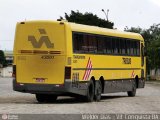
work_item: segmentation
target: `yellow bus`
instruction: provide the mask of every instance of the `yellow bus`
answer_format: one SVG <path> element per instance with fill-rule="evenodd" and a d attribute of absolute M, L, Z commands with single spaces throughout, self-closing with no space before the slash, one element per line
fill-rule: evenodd
<path fill-rule="evenodd" d="M 128 93 L 128 96 L 136 96 L 136 88 L 144 88 L 146 75 L 146 62 L 144 54 L 144 41 L 141 35 L 139 34 L 97 27 L 72 23 L 65 21 L 26 21 L 17 23 L 14 46 L 13 85 L 13 89 L 16 91 L 35 94 L 36 98 L 38 102 L 51 102 L 56 100 L 58 96 L 66 95 L 71 96 L 82 96 L 78 99 L 84 99 L 89 102 L 96 101 L 100 101 L 101 97 L 101 94 L 108 93 L 120 92 L 124 92 Z"/>

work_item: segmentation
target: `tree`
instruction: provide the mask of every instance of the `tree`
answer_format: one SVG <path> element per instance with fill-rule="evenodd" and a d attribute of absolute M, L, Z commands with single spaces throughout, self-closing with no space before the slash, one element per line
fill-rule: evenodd
<path fill-rule="evenodd" d="M 99 18 L 97 15 L 95 15 L 92 13 L 87 12 L 83 14 L 84 13 L 80 13 L 79 11 L 76 12 L 72 10 L 71 13 L 72 14 L 69 14 L 65 13 L 65 19 L 69 21 L 69 22 L 73 22 L 81 24 L 89 25 L 98 26 L 100 27 L 113 29 L 114 24 L 113 22 L 107 21 L 104 19 Z M 63 17 L 60 17 L 60 19 L 63 19 Z"/>
<path fill-rule="evenodd" d="M 1 49 L 0 52 L 0 66 L 2 67 L 6 67 L 7 65 L 4 53 Z"/>
<path fill-rule="evenodd" d="M 153 25 L 148 29 L 143 29 L 139 27 L 135 28 L 136 27 L 131 27 L 129 30 L 126 26 L 125 31 L 126 31 L 138 33 L 140 33 L 143 37 L 145 41 L 145 43 L 147 54 L 147 68 L 149 72 L 151 69 L 155 69 L 155 73 L 160 67 L 160 26 L 159 28 L 160 24 L 155 24 Z"/>
<path fill-rule="evenodd" d="M 137 27 L 138 28 L 132 27 L 130 29 L 126 26 L 124 29 L 124 31 L 130 32 L 141 33 L 143 32 L 142 29 L 143 28 Z"/>
<path fill-rule="evenodd" d="M 151 63 L 151 69 L 155 69 L 155 73 L 159 67 L 160 69 L 160 28 L 159 26 L 160 24 L 154 24 L 154 25 L 150 27 L 149 31 L 150 35 L 150 39 L 148 39 L 148 49 L 149 57 L 151 60 L 150 59 Z"/>

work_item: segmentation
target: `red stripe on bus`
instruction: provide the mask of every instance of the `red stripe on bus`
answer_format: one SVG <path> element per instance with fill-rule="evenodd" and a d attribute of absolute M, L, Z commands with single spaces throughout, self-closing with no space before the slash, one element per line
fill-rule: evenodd
<path fill-rule="evenodd" d="M 86 68 L 83 78 L 83 80 L 86 80 L 86 75 L 88 70 L 89 60 L 90 62 L 90 57 L 89 57 Z"/>
<path fill-rule="evenodd" d="M 90 58 L 89 57 L 88 61 L 85 72 L 83 78 L 83 80 L 88 80 L 89 77 L 92 70 L 92 63 Z"/>
<path fill-rule="evenodd" d="M 131 76 L 132 79 L 135 75 L 135 74 L 133 69 Z"/>
<path fill-rule="evenodd" d="M 91 72 L 92 66 L 91 59 L 89 62 L 89 66 L 88 69 L 89 67 L 87 74 L 86 79 L 87 81 L 89 77 Z"/>

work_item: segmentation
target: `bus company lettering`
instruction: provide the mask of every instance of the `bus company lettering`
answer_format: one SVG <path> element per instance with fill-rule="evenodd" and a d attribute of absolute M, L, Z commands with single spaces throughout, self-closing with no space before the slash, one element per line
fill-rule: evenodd
<path fill-rule="evenodd" d="M 74 59 L 85 59 L 85 56 L 74 55 L 74 57 L 73 55 Z"/>
<path fill-rule="evenodd" d="M 123 60 L 123 64 L 131 64 L 131 58 L 122 58 Z"/>

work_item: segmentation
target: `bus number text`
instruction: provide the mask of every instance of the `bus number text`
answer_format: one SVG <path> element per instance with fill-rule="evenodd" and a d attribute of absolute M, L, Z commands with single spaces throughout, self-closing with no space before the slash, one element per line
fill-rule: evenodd
<path fill-rule="evenodd" d="M 49 56 L 45 55 L 40 58 L 44 59 L 54 59 L 54 56 Z"/>

